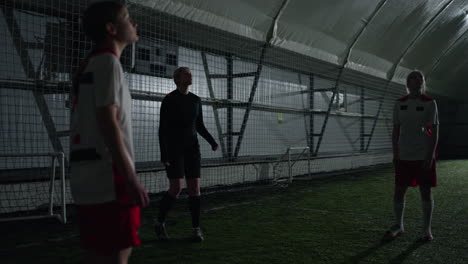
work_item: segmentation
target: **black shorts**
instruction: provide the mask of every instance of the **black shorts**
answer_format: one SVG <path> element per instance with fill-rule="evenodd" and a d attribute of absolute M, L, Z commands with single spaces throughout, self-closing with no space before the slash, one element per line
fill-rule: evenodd
<path fill-rule="evenodd" d="M 166 166 L 167 177 L 170 179 L 176 179 L 187 178 L 200 178 L 201 164 L 200 166 L 201 156 L 199 150 L 192 151 L 187 151 L 183 153 L 176 155 L 172 155 L 171 159 L 169 160 L 170 166 Z"/>

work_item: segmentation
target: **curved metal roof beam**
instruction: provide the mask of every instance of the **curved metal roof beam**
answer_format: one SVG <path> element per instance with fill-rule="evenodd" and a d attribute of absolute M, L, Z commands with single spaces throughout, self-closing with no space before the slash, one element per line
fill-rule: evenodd
<path fill-rule="evenodd" d="M 361 28 L 360 32 L 357 33 L 354 39 L 350 45 L 348 47 L 347 52 L 344 63 L 343 63 L 342 67 L 344 68 L 349 63 L 349 59 L 352 51 L 357 42 L 367 27 L 372 21 L 377 14 L 388 1 L 389 0 L 384 0 L 380 2 L 371 15 L 369 19 L 364 21 L 365 23 L 363 27 Z"/>
<path fill-rule="evenodd" d="M 274 38 L 276 38 L 277 32 L 277 26 L 279 19 L 286 8 L 289 2 L 289 0 L 284 0 L 274 19 L 266 36 L 266 43 L 270 44 L 270 46 Z"/>
<path fill-rule="evenodd" d="M 439 10 L 416 36 L 410 43 L 407 48 L 403 51 L 400 57 L 397 62 L 393 65 L 389 73 L 390 73 L 390 77 L 388 79 L 383 92 L 382 99 L 380 100 L 376 116 L 378 118 L 382 109 L 383 102 L 386 95 L 387 94 L 389 85 L 391 84 L 397 68 L 410 49 L 420 38 L 426 31 L 433 22 L 436 21 L 439 16 L 443 11 L 447 9 L 454 0 L 449 0 L 444 6 L 444 7 Z M 367 151 L 370 145 L 372 138 L 372 136 L 370 136 L 367 143 L 366 150 Z M 377 122 L 374 122 L 370 134 L 373 135 Z"/>
<path fill-rule="evenodd" d="M 254 79 L 247 104 L 248 104 L 248 108 L 246 109 L 240 130 L 240 134 L 238 138 L 234 152 L 234 157 L 237 157 L 239 152 L 250 113 L 250 108 L 253 102 L 262 69 L 263 69 L 263 64 L 267 48 L 271 47 L 271 43 L 275 36 L 276 35 L 277 23 L 284 10 L 289 2 L 289 0 L 284 0 L 282 4 L 274 18 L 274 19 L 266 36 L 265 42 L 264 42 L 260 56 L 257 66 L 257 70 Z"/>
<path fill-rule="evenodd" d="M 408 46 L 402 53 L 399 59 L 394 65 L 390 71 L 389 73 L 390 77 L 389 76 L 388 82 L 385 89 L 386 90 L 388 86 L 392 81 L 394 77 L 397 68 L 400 64 L 407 53 L 414 44 L 419 40 L 421 36 L 423 36 L 426 31 L 433 22 L 436 21 L 440 14 L 448 8 L 454 1 L 455 0 L 450 0 L 445 4 L 443 8 L 440 9 L 426 25 L 417 35 L 411 42 Z"/>
<path fill-rule="evenodd" d="M 458 43 L 461 39 L 463 39 L 468 31 L 468 29 L 463 33 L 455 40 L 451 43 L 447 49 L 443 52 L 441 56 L 438 57 L 435 61 L 435 62 L 431 68 L 431 69 L 427 75 L 426 73 L 426 79 L 428 79 L 427 77 L 433 73 L 435 69 L 439 66 L 440 62 L 442 61 L 445 56 L 447 56 Z"/>
<path fill-rule="evenodd" d="M 371 15 L 369 19 L 364 21 L 364 25 L 359 32 L 358 32 L 353 40 L 347 49 L 345 59 L 343 63 L 340 68 L 340 70 L 337 77 L 335 85 L 335 89 L 337 89 L 340 80 L 343 72 L 349 62 L 350 56 L 353 49 L 359 39 L 367 27 L 377 15 L 382 8 L 388 1 L 389 0 L 384 0 L 380 2 Z"/>

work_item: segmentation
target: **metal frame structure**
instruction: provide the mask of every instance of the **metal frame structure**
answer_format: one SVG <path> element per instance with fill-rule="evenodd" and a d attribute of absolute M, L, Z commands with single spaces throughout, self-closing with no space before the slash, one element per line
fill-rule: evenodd
<path fill-rule="evenodd" d="M 234 160 L 238 158 L 250 112 L 256 110 L 271 112 L 292 113 L 302 113 L 309 116 L 309 124 L 308 143 L 313 156 L 317 156 L 320 148 L 330 115 L 355 117 L 363 119 L 380 119 L 379 115 L 375 116 L 364 115 L 364 112 L 357 114 L 336 111 L 332 111 L 339 90 L 338 85 L 349 58 L 352 49 L 369 22 L 365 25 L 348 48 L 346 59 L 341 67 L 334 88 L 314 89 L 314 75 L 309 75 L 309 109 L 303 109 L 279 107 L 274 107 L 253 103 L 264 62 L 265 55 L 275 34 L 276 24 L 284 9 L 289 1 L 285 0 L 277 12 L 271 26 L 257 62 L 257 71 L 233 74 L 233 54 L 211 51 L 226 57 L 227 65 L 227 74 L 210 74 L 205 49 L 200 46 L 209 92 L 211 98 L 202 100 L 205 105 L 212 105 L 219 138 L 221 150 L 225 159 Z M 21 37 L 18 26 L 13 16 L 12 9 L 3 7 L 2 11 L 7 19 L 8 25 L 17 50 L 21 57 L 23 67 L 29 79 L 35 81 L 15 80 L 0 80 L 0 87 L 14 88 L 32 91 L 47 130 L 50 141 L 57 152 L 64 151 L 59 138 L 68 136 L 68 131 L 57 131 L 54 123 L 45 101 L 44 94 L 53 93 L 69 93 L 70 87 L 69 82 L 55 82 L 38 79 L 28 55 L 26 47 L 42 47 L 39 42 L 29 46 Z M 254 77 L 248 101 L 244 102 L 233 100 L 233 78 Z M 227 82 L 227 100 L 222 100 L 215 98 L 211 80 L 217 78 L 225 78 Z M 320 110 L 314 109 L 314 93 L 331 91 L 332 95 L 326 110 Z M 132 97 L 137 100 L 161 101 L 164 95 L 162 94 L 136 91 L 132 91 Z M 246 109 L 239 132 L 235 132 L 233 126 L 233 108 Z M 220 108 L 227 108 L 227 131 L 223 134 L 218 112 Z M 326 115 L 319 133 L 314 132 L 314 114 Z M 65 12 L 57 12 L 59 17 L 69 19 L 74 16 Z M 374 129 L 369 134 L 361 133 L 361 136 L 368 137 L 367 151 Z M 375 16 L 386 1 L 382 1 L 372 16 Z M 238 137 L 234 148 L 234 136 Z M 29 6 L 20 6 L 25 9 Z"/>
<path fill-rule="evenodd" d="M 44 95 L 44 89 L 41 89 L 43 81 L 38 79 L 38 71 L 35 71 L 27 50 L 26 47 L 42 48 L 42 45 L 35 43 L 37 45 L 28 45 L 28 43 L 24 41 L 20 33 L 21 31 L 14 16 L 12 9 L 9 9 L 4 6 L 2 9 L 5 19 L 17 52 L 20 56 L 23 69 L 29 79 L 34 81 L 32 92 L 48 134 L 49 139 L 54 149 L 54 152 L 59 152 L 63 154 L 64 150 L 59 138 L 68 135 L 67 133 L 57 131 L 54 122 L 47 105 Z M 9 81 L 3 81 L 7 83 Z"/>
<path fill-rule="evenodd" d="M 0 222 L 8 221 L 25 220 L 35 219 L 52 218 L 56 218 L 63 223 L 67 223 L 66 202 L 66 197 L 65 160 L 65 156 L 63 152 L 53 152 L 51 153 L 20 153 L 0 154 L 0 158 L 30 157 L 51 157 L 51 172 L 49 180 L 49 190 L 48 209 L 46 215 L 42 215 L 11 217 L 0 218 Z M 55 184 L 56 174 L 57 160 L 59 161 L 60 175 L 61 186 L 60 195 L 61 213 L 57 215 L 54 211 L 54 204 Z"/>
<path fill-rule="evenodd" d="M 370 134 L 368 138 L 368 142 L 365 150 L 368 151 L 375 129 L 382 107 L 385 97 L 389 89 L 388 89 L 395 75 L 397 68 L 401 63 L 409 50 L 417 41 L 420 37 L 424 35 L 425 31 L 430 28 L 430 25 L 435 21 L 436 21 L 440 14 L 450 6 L 454 0 L 450 0 L 434 15 L 416 36 L 412 40 L 407 47 L 402 53 L 397 61 L 393 65 L 390 71 L 389 77 L 383 93 L 382 97 L 379 102 L 379 106 L 374 121 Z"/>
<path fill-rule="evenodd" d="M 236 37 L 238 41 L 246 41 L 246 47 L 255 48 L 249 55 L 240 54 L 238 50 L 226 49 L 230 43 L 217 47 L 198 41 L 199 38 L 184 38 L 206 31 L 213 35 L 221 31 L 202 24 L 194 33 L 178 32 L 192 22 L 166 14 L 159 18 L 165 22 L 170 18 L 176 25 L 159 34 L 154 28 L 143 29 L 140 33 L 157 38 L 166 33 L 164 41 L 200 52 L 209 94 L 209 98 L 202 98 L 202 103 L 212 108 L 223 159 L 204 160 L 204 167 L 227 166 L 250 163 L 257 170 L 256 164 L 272 164 L 279 157 L 284 163 L 288 162 L 288 182 L 292 181 L 292 168 L 295 163 L 291 151 L 302 150 L 301 157 L 307 152 L 309 175 L 311 159 L 329 158 L 323 153 L 319 156 L 325 137 L 330 117 L 347 117 L 359 122 L 359 149 L 346 155 L 363 155 L 370 152 L 370 147 L 379 120 L 390 120 L 381 116 L 382 108 L 396 71 L 408 52 L 438 17 L 454 0 L 448 1 L 412 40 L 393 65 L 386 79 L 369 76 L 367 82 L 379 82 L 382 92 L 371 97 L 365 91 L 372 86 L 363 82 L 360 86 L 359 100 L 348 102 L 348 90 L 343 84 L 357 85 L 355 79 L 347 79 L 347 74 L 353 71 L 348 66 L 354 47 L 373 20 L 389 0 L 380 0 L 375 9 L 345 49 L 346 53 L 345 59 L 338 65 L 324 62 L 272 46 L 271 44 L 275 37 L 277 23 L 290 0 L 284 0 L 276 12 L 264 41 L 256 41 L 226 33 L 222 36 Z M 53 81 L 39 74 L 41 69 L 34 69 L 29 49 L 45 49 L 45 44 L 41 42 L 27 42 L 22 38 L 18 22 L 13 11 L 35 12 L 76 23 L 85 2 L 77 0 L 70 0 L 68 5 L 60 5 L 60 0 L 51 0 L 52 4 L 46 9 L 41 7 L 41 1 L 5 0 L 5 5 L 1 8 L 16 51 L 20 58 L 22 67 L 27 77 L 23 79 L 0 79 L 0 88 L 25 90 L 32 93 L 54 152 L 60 160 L 62 187 L 62 216 L 53 215 L 52 199 L 49 204 L 49 215 L 40 217 L 57 217 L 66 223 L 65 190 L 65 177 L 64 168 L 68 166 L 61 140 L 69 135 L 69 131 L 58 131 L 47 104 L 45 94 L 70 94 L 70 82 Z M 239 156 L 251 111 L 260 111 L 272 113 L 289 113 L 304 116 L 307 141 L 307 147 L 288 147 L 284 156 L 276 155 L 246 157 Z M 298 73 L 300 83 L 302 74 L 308 77 L 307 89 L 298 93 L 308 94 L 308 104 L 301 107 L 279 107 L 254 102 L 263 68 L 268 65 L 280 69 Z M 238 78 L 253 78 L 247 101 L 234 100 L 234 81 Z M 211 54 L 223 56 L 226 62 L 226 74 L 211 74 L 207 56 Z M 133 100 L 161 102 L 166 94 L 154 92 L 131 90 Z M 226 79 L 226 98 L 216 98 L 213 86 L 213 79 Z M 256 69 L 251 72 L 234 73 L 234 63 L 236 59 L 255 64 Z M 299 65 L 287 64 L 281 66 L 281 60 L 275 61 L 271 59 L 270 52 L 284 57 L 291 54 L 291 60 L 299 58 L 304 59 L 304 63 Z M 466 35 L 465 31 L 436 59 L 428 75 L 437 68 L 442 60 L 461 39 Z M 322 109 L 316 109 L 314 102 L 318 92 L 327 99 L 327 106 Z M 377 113 L 372 115 L 366 114 L 366 101 L 378 101 Z M 234 112 L 239 109 L 245 110 L 240 128 L 234 127 Z M 318 77 L 335 81 L 331 88 L 317 87 Z M 359 102 L 359 113 L 348 112 L 348 106 Z M 140 14 L 144 18 L 150 17 L 160 11 L 146 10 Z M 315 65 L 322 63 L 324 70 L 315 71 L 313 66 L 300 68 L 307 64 Z M 222 126 L 220 111 L 226 109 L 226 127 Z M 344 97 L 344 111 L 339 111 L 340 95 Z M 55 172 L 55 157 L 52 165 L 54 169 L 51 179 L 51 188 L 56 177 Z M 317 124 L 317 116 L 323 117 L 322 125 Z M 366 130 L 366 123 L 369 119 L 373 122 L 371 126 Z M 347 140 L 351 143 L 350 134 L 344 131 Z M 42 174 L 40 180 L 45 180 L 48 175 Z M 353 78 L 365 75 L 358 72 Z M 151 161 L 151 166 L 161 169 Z M 339 118 L 338 124 L 345 130 Z M 73 5 L 73 12 L 67 9 Z M 135 57 L 134 49 L 131 56 Z"/>
<path fill-rule="evenodd" d="M 256 75 L 255 75 L 248 101 L 247 109 L 246 109 L 240 130 L 236 146 L 234 153 L 234 157 L 238 156 L 242 141 L 245 131 L 251 108 L 258 84 L 262 70 L 263 65 L 266 52 L 269 46 L 271 41 L 274 37 L 276 32 L 277 23 L 281 15 L 289 2 L 289 0 L 284 0 L 281 6 L 277 12 L 274 18 L 266 37 L 266 40 L 262 48 L 260 57 L 257 66 Z"/>
<path fill-rule="evenodd" d="M 308 176 L 311 176 L 311 164 L 310 166 L 311 158 L 311 153 L 310 149 L 307 145 L 306 147 L 288 147 L 283 155 L 273 166 L 273 171 L 274 177 L 273 181 L 276 183 L 280 182 L 281 170 L 277 170 L 279 166 L 281 169 L 281 164 L 287 162 L 288 170 L 288 177 L 287 179 L 288 183 L 292 183 L 293 179 L 292 169 L 295 164 L 300 160 L 303 155 L 307 153 L 308 172 Z M 297 155 L 295 156 L 297 157 L 294 161 L 292 158 L 292 151 L 302 151 Z M 287 161 L 285 161 L 286 156 L 287 157 Z"/>

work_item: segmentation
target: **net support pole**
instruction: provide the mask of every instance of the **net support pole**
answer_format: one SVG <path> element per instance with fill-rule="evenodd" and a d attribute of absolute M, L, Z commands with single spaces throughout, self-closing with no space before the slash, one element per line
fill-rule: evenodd
<path fill-rule="evenodd" d="M 62 152 L 60 153 L 59 154 L 60 161 L 61 179 L 61 192 L 62 212 L 61 221 L 64 225 L 65 224 L 67 223 L 66 204 L 66 188 L 65 169 L 65 156 L 63 152 Z"/>
<path fill-rule="evenodd" d="M 54 189 L 56 173 L 56 161 L 57 157 L 56 156 L 52 156 L 51 159 L 52 160 L 51 165 L 51 176 L 49 184 L 49 191 L 50 195 L 49 200 L 49 215 L 52 216 L 53 216 L 54 197 Z"/>

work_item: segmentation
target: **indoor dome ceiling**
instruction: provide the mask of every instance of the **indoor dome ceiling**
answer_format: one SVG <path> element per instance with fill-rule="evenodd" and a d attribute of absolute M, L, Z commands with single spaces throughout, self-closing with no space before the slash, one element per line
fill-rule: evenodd
<path fill-rule="evenodd" d="M 468 42 L 468 25 L 467 9 L 468 0 L 362 0 L 184 0 L 131 0 L 135 3 L 178 17 L 257 41 L 268 41 L 273 47 L 286 50 L 338 66 L 344 66 L 346 70 L 350 70 L 403 84 L 408 71 L 414 69 L 422 70 L 426 74 L 429 92 L 457 99 L 468 96 L 468 91 L 463 87 L 468 79 L 468 68 L 465 48 Z M 273 33 L 269 33 L 270 28 L 274 28 Z"/>

